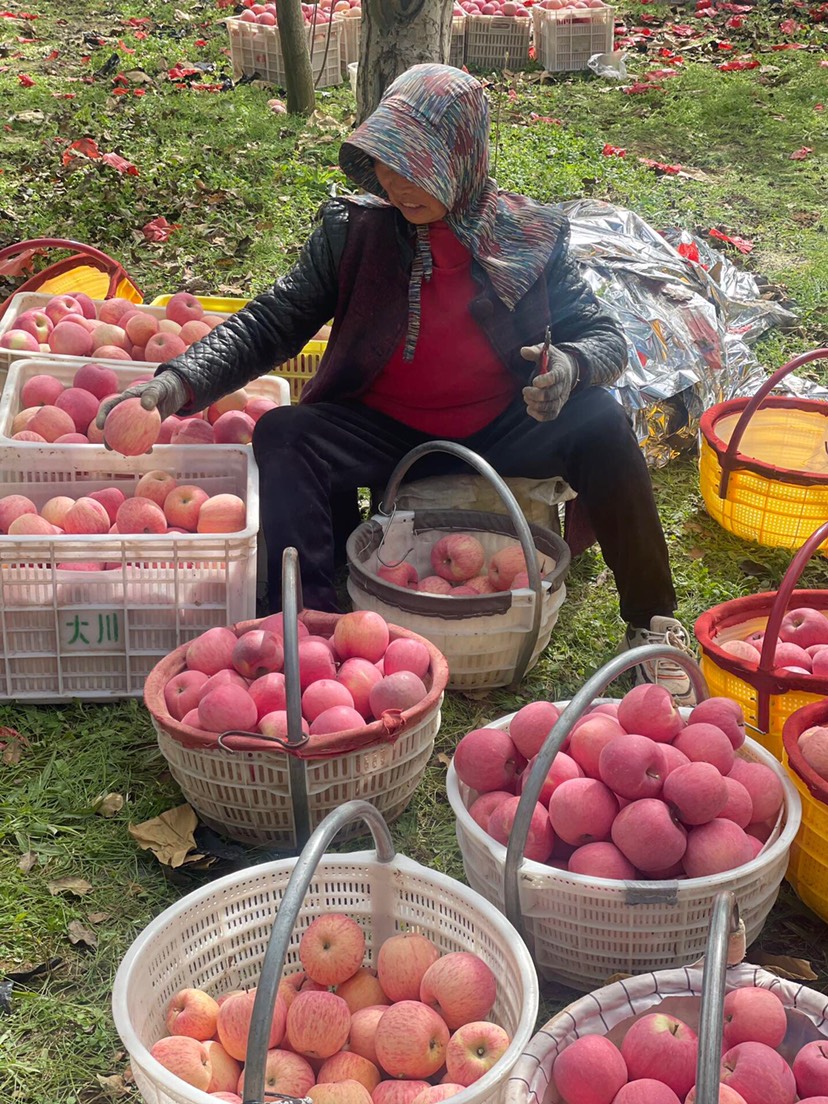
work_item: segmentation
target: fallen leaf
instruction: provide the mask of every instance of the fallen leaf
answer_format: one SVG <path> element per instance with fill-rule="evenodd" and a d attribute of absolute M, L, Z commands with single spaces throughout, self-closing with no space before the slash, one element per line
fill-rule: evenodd
<path fill-rule="evenodd" d="M 97 948 L 97 937 L 95 933 L 85 926 L 79 921 L 75 920 L 70 922 L 67 929 L 70 942 L 74 945 L 82 945 L 92 949 Z"/>
<path fill-rule="evenodd" d="M 20 761 L 24 749 L 30 746 L 27 738 L 11 728 L 5 727 L 0 727 L 0 748 L 2 748 L 2 760 L 5 765 L 17 765 Z"/>
<path fill-rule="evenodd" d="M 15 256 L 0 262 L 0 275 L 5 275 L 15 277 L 33 271 L 33 258 L 44 252 L 41 249 L 33 248 L 24 250 Z M 0 728 L 0 737 L 4 731 L 12 731 L 14 730 Z"/>
<path fill-rule="evenodd" d="M 96 1075 L 96 1079 L 100 1086 L 104 1089 L 114 1098 L 119 1098 L 128 1095 L 129 1091 L 122 1076 L 117 1074 L 108 1076 Z"/>
<path fill-rule="evenodd" d="M 735 235 L 731 235 L 712 227 L 708 232 L 709 236 L 732 245 L 741 252 L 747 254 L 753 250 L 753 242 Z"/>
<path fill-rule="evenodd" d="M 794 160 L 804 160 L 809 156 L 813 149 L 809 147 L 801 147 L 801 148 L 793 152 L 789 155 L 789 159 Z"/>
<path fill-rule="evenodd" d="M 606 142 L 601 151 L 604 156 L 609 156 L 626 157 L 626 149 L 624 148 L 614 146 Z"/>
<path fill-rule="evenodd" d="M 94 160 L 100 158 L 101 154 L 96 142 L 92 138 L 85 137 L 71 143 L 63 152 L 62 159 L 64 166 L 68 165 L 75 157 L 79 155 L 87 157 Z"/>
<path fill-rule="evenodd" d="M 444 753 L 439 753 L 436 757 L 439 763 L 447 768 L 451 765 L 451 758 Z"/>
<path fill-rule="evenodd" d="M 45 962 L 30 966 L 25 966 L 13 971 L 7 971 L 6 976 L 14 982 L 21 984 L 25 984 L 37 977 L 51 972 L 61 965 L 63 961 L 60 957 L 55 957 Z"/>
<path fill-rule="evenodd" d="M 809 962 L 803 959 L 781 955 L 770 955 L 760 951 L 753 953 L 752 958 L 760 965 L 788 979 L 811 981 L 818 980 L 818 974 L 813 971 Z"/>
<path fill-rule="evenodd" d="M 142 850 L 151 850 L 160 863 L 174 868 L 183 865 L 188 855 L 195 847 L 194 833 L 198 822 L 196 814 L 188 804 L 183 804 L 139 825 L 129 825 L 129 832 Z"/>
<path fill-rule="evenodd" d="M 180 228 L 180 224 L 171 223 L 162 215 L 147 223 L 142 228 L 142 232 L 145 238 L 150 241 L 164 242 L 168 240 L 171 234 L 176 230 Z"/>
<path fill-rule="evenodd" d="M 18 80 L 20 84 L 24 87 L 31 87 L 36 83 L 28 74 L 24 73 L 20 73 L 18 76 Z"/>
<path fill-rule="evenodd" d="M 101 923 L 111 918 L 111 914 L 104 912 L 94 912 L 88 914 L 88 922 L 95 924 Z"/>
<path fill-rule="evenodd" d="M 108 793 L 98 801 L 95 807 L 95 812 L 99 815 L 105 817 L 109 817 L 113 816 L 123 808 L 124 803 L 124 799 L 122 795 L 117 793 Z"/>
<path fill-rule="evenodd" d="M 689 558 L 693 560 L 697 560 L 703 558 L 704 554 L 703 550 L 698 548 L 692 548 L 687 554 Z"/>
<path fill-rule="evenodd" d="M 90 892 L 93 887 L 86 879 L 68 876 L 48 882 L 47 886 L 51 895 L 57 895 L 65 892 L 77 896 L 82 896 Z"/>
<path fill-rule="evenodd" d="M 116 154 L 112 153 L 107 153 L 100 159 L 106 164 L 114 168 L 119 172 L 124 174 L 139 176 L 139 171 L 135 165 Z"/>
<path fill-rule="evenodd" d="M 36 853 L 29 851 L 20 856 L 18 863 L 18 868 L 24 873 L 29 873 L 37 862 L 37 857 Z"/>

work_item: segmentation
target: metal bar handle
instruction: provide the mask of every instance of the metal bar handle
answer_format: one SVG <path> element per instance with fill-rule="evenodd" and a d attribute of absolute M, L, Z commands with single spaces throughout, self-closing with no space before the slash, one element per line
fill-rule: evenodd
<path fill-rule="evenodd" d="M 394 507 L 403 477 L 417 460 L 432 452 L 443 452 L 462 460 L 490 482 L 506 507 L 523 550 L 526 563 L 529 584 L 534 596 L 531 627 L 525 636 L 518 657 L 511 686 L 516 686 L 521 682 L 529 666 L 540 632 L 543 592 L 536 550 L 529 525 L 515 497 L 502 478 L 488 462 L 471 450 L 454 442 L 437 440 L 415 447 L 398 462 L 388 481 L 379 510 L 387 516 Z"/>
<path fill-rule="evenodd" d="M 298 617 L 303 605 L 297 551 L 295 547 L 286 547 L 282 556 L 282 601 L 285 683 L 288 745 L 298 746 L 305 742 L 302 729 L 301 690 L 298 645 Z M 288 754 L 289 779 L 297 849 L 305 846 L 311 834 L 306 764 L 298 756 Z"/>
<path fill-rule="evenodd" d="M 696 1104 L 717 1104 L 719 1097 L 719 1086 L 726 974 L 730 936 L 738 931 L 739 923 L 738 905 L 733 891 L 721 891 L 714 897 L 709 924 L 703 971 L 696 1076 Z"/>
<path fill-rule="evenodd" d="M 577 722 L 588 710 L 591 705 L 615 679 L 641 663 L 664 659 L 674 661 L 687 672 L 698 702 L 708 698 L 707 686 L 697 662 L 692 656 L 670 646 L 651 644 L 628 650 L 615 657 L 591 676 L 571 700 L 551 729 L 537 756 L 521 794 L 508 844 L 504 872 L 504 899 L 506 916 L 526 942 L 526 936 L 520 902 L 519 873 L 532 815 L 544 781 L 555 757 Z"/>
<path fill-rule="evenodd" d="M 321 859 L 338 832 L 347 825 L 360 819 L 365 821 L 373 837 L 378 863 L 391 863 L 396 852 L 388 826 L 380 812 L 371 804 L 362 800 L 353 800 L 344 804 L 324 818 L 316 828 L 296 860 L 277 912 L 263 960 L 252 1014 L 246 1054 L 243 1104 L 264 1104 L 265 1063 L 271 1022 L 290 938 L 309 885 Z"/>
<path fill-rule="evenodd" d="M 719 498 L 726 499 L 730 476 L 734 467 L 739 445 L 751 418 L 767 396 L 782 379 L 797 368 L 816 359 L 828 358 L 828 348 L 820 348 L 799 355 L 776 370 L 762 385 L 747 403 L 734 428 L 721 462 L 722 472 L 719 489 Z"/>

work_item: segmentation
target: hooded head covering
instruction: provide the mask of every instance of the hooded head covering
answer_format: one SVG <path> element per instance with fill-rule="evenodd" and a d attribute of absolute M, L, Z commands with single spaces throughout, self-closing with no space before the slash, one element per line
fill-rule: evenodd
<path fill-rule="evenodd" d="M 481 83 L 460 69 L 438 64 L 422 64 L 411 67 L 390 85 L 377 108 L 340 148 L 339 162 L 344 173 L 370 195 L 349 197 L 350 201 L 366 205 L 387 205 L 387 197 L 377 178 L 373 164 L 375 158 L 434 197 L 447 208 L 446 224 L 486 271 L 499 298 L 511 310 L 542 274 L 560 230 L 560 219 L 554 209 L 520 195 L 500 191 L 489 173 L 489 104 Z M 409 325 L 405 359 L 412 358 L 419 327 L 421 280 L 431 278 L 431 257 L 427 225 L 417 227 L 418 244 L 411 275 Z"/>

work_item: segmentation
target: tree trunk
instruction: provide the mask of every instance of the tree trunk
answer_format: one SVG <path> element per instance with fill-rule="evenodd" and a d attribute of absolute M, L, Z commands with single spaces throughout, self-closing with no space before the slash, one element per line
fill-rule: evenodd
<path fill-rule="evenodd" d="M 453 0 L 363 0 L 361 27 L 361 42 L 357 92 L 357 115 L 359 123 L 376 108 L 384 91 L 393 80 L 412 65 L 425 62 L 447 63 L 450 49 Z"/>
<path fill-rule="evenodd" d="M 286 74 L 285 80 L 287 93 L 286 104 L 288 112 L 294 114 L 310 115 L 315 108 L 315 93 L 305 25 L 300 0 L 276 0 L 278 28 Z"/>

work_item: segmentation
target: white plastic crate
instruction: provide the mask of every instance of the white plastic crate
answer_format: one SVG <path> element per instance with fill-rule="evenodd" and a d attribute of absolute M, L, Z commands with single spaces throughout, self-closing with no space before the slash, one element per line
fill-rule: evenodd
<path fill-rule="evenodd" d="M 468 15 L 465 20 L 465 61 L 467 65 L 490 69 L 520 69 L 528 63 L 531 28 L 531 19 L 504 16 Z"/>
<path fill-rule="evenodd" d="M 13 329 L 15 319 L 27 310 L 42 309 L 55 295 L 39 292 L 21 292 L 14 296 L 6 311 L 0 320 L 0 336 L 8 330 Z M 44 356 L 77 366 L 92 360 L 115 367 L 133 364 L 141 364 L 146 366 L 147 362 L 132 362 L 121 360 L 107 360 L 94 357 L 74 357 L 61 354 L 37 354 L 31 351 L 19 351 L 7 349 L 0 349 L 0 366 L 10 364 L 15 360 Z M 133 308 L 141 313 L 150 314 L 159 319 L 166 318 L 165 307 L 142 304 L 130 304 Z M 216 314 L 224 320 L 230 314 L 219 312 L 206 312 Z M 93 300 L 98 307 L 103 300 Z M 153 363 L 152 370 L 158 366 Z"/>
<path fill-rule="evenodd" d="M 147 675 L 163 655 L 208 629 L 251 618 L 255 613 L 256 561 L 259 515 L 257 471 L 251 449 L 244 446 L 158 446 L 151 454 L 127 458 L 98 446 L 41 446 L 26 451 L 14 446 L 0 448 L 0 469 L 17 474 L 14 481 L 0 483 L 0 496 L 25 493 L 39 508 L 51 497 L 64 494 L 77 497 L 113 484 L 129 495 L 142 474 L 158 468 L 172 472 L 179 483 L 200 484 L 209 494 L 232 493 L 246 500 L 246 528 L 233 534 L 201 534 L 10 536 L 0 537 L 0 697 L 42 702 L 79 698 L 94 700 L 141 695 Z M 100 562 L 102 570 L 72 571 L 56 566 L 72 562 Z"/>
<path fill-rule="evenodd" d="M 532 8 L 537 59 L 548 72 L 574 71 L 587 69 L 590 56 L 596 54 L 610 52 L 613 47 L 614 23 L 614 8 L 606 6 L 601 8 L 552 10 Z"/>
<path fill-rule="evenodd" d="M 242 76 L 255 77 L 265 82 L 284 87 L 286 75 L 279 30 L 274 26 L 266 26 L 232 17 L 226 20 L 229 35 L 232 67 L 235 79 Z M 344 36 L 343 19 L 337 19 L 314 30 L 308 25 L 307 32 L 313 78 L 317 87 L 323 88 L 340 84 L 343 78 L 342 41 Z"/>
<path fill-rule="evenodd" d="M 348 66 L 353 63 L 358 63 L 360 56 L 361 28 L 361 17 L 342 16 L 341 58 L 343 78 L 349 75 Z"/>
<path fill-rule="evenodd" d="M 465 64 L 466 24 L 466 15 L 452 17 L 452 24 L 450 46 L 449 65 L 460 68 Z"/>
<path fill-rule="evenodd" d="M 736 755 L 745 760 L 764 763 L 778 776 L 784 791 L 783 817 L 759 856 L 739 868 L 703 878 L 663 881 L 625 881 L 579 875 L 524 858 L 519 873 L 521 913 L 539 975 L 584 991 L 595 987 L 617 972 L 635 974 L 683 966 L 696 961 L 704 951 L 711 905 L 717 891 L 732 890 L 736 895 L 740 915 L 745 924 L 748 945 L 757 938 L 772 907 L 786 871 L 790 850 L 801 821 L 801 801 L 778 761 L 753 740 L 747 739 Z M 468 884 L 499 908 L 505 910 L 504 877 L 507 848 L 492 838 L 472 818 L 467 810 L 478 794 L 460 781 L 452 763 L 447 774 L 447 795 L 456 819 L 456 831 Z M 508 729 L 513 714 L 488 723 L 489 728 Z M 691 711 L 682 709 L 685 720 Z"/>
<path fill-rule="evenodd" d="M 9 369 L 8 376 L 0 396 L 0 437 L 24 451 L 43 447 L 39 442 L 11 441 L 13 420 L 22 408 L 21 392 L 26 381 L 37 375 L 49 374 L 70 387 L 79 365 L 89 362 L 95 358 L 45 358 L 15 361 Z M 290 405 L 290 386 L 286 379 L 270 374 L 256 378 L 244 387 L 252 398 L 266 398 L 281 406 Z M 134 380 L 152 375 L 159 366 L 155 364 L 115 362 L 110 365 L 118 377 L 122 390 L 128 387 Z M 54 445 L 54 449 L 90 448 L 95 446 Z M 6 477 L 0 469 L 0 478 Z"/>

